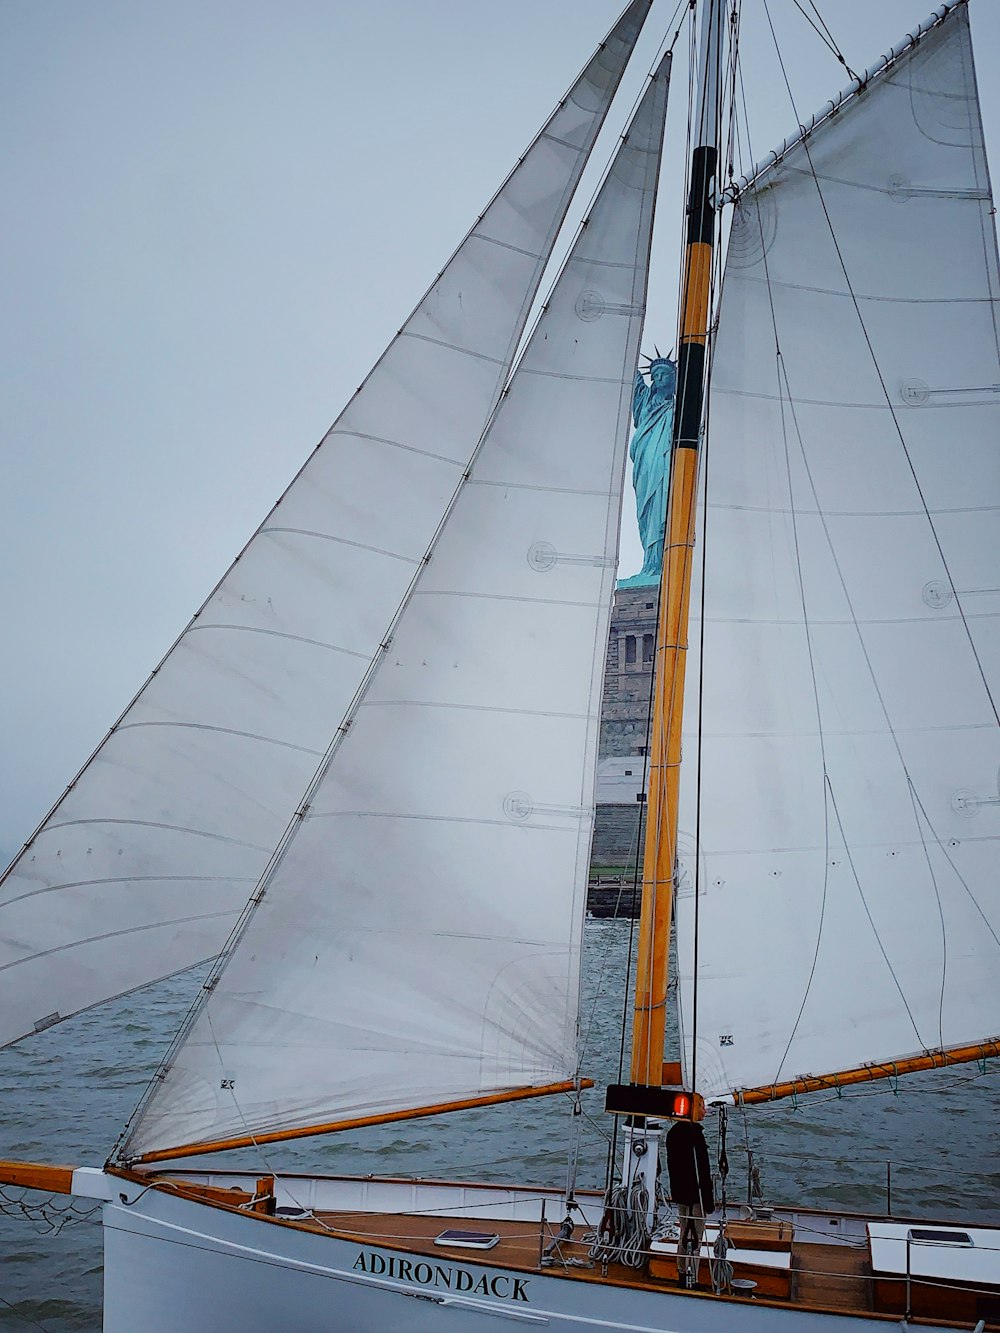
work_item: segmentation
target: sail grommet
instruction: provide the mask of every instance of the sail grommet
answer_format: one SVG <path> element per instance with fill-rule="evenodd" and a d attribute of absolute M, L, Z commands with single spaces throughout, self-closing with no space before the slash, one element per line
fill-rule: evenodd
<path fill-rule="evenodd" d="M 533 800 L 527 792 L 511 792 L 504 798 L 503 809 L 506 816 L 516 822 L 522 822 L 530 817 L 534 809 Z"/>
<path fill-rule="evenodd" d="M 953 590 L 947 582 L 940 580 L 932 580 L 925 584 L 922 591 L 922 599 L 929 608 L 936 609 L 944 609 L 953 599 Z"/>
<path fill-rule="evenodd" d="M 537 572 L 547 572 L 558 562 L 558 551 L 549 543 L 540 541 L 532 544 L 527 553 L 527 559 L 529 566 Z"/>
<path fill-rule="evenodd" d="M 979 812 L 981 804 L 980 799 L 975 793 L 967 790 L 959 790 L 952 795 L 951 802 L 951 809 L 959 816 L 968 819 L 975 817 Z"/>
<path fill-rule="evenodd" d="M 887 193 L 894 199 L 904 202 L 912 197 L 912 189 L 910 180 L 902 175 L 897 175 L 890 176 L 887 182 Z"/>
<path fill-rule="evenodd" d="M 921 406 L 927 403 L 930 396 L 930 387 L 924 380 L 914 378 L 902 382 L 900 389 L 900 394 L 903 402 L 909 406 Z"/>
<path fill-rule="evenodd" d="M 600 293 L 591 289 L 581 292 L 575 303 L 575 312 L 580 319 L 586 322 L 593 322 L 601 318 L 607 308 L 605 300 Z"/>

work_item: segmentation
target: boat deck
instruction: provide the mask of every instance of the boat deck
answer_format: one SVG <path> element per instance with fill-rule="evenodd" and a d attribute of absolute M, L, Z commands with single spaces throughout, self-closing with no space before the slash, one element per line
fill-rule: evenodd
<path fill-rule="evenodd" d="M 169 1187 L 224 1207 L 266 1212 L 265 1202 L 279 1205 L 278 1222 L 399 1253 L 399 1278 L 408 1279 L 414 1256 L 444 1264 L 477 1264 L 528 1275 L 543 1272 L 550 1276 L 728 1301 L 753 1301 L 778 1307 L 864 1316 L 895 1325 L 908 1311 L 909 1323 L 971 1329 L 982 1319 L 985 1328 L 1000 1330 L 1000 1285 L 993 1257 L 1000 1254 L 1000 1232 L 971 1228 L 957 1261 L 953 1245 L 937 1244 L 911 1253 L 911 1283 L 892 1255 L 879 1258 L 882 1271 L 872 1269 L 872 1238 L 887 1233 L 889 1246 L 901 1244 L 894 1232 L 906 1233 L 911 1224 L 802 1210 L 777 1212 L 771 1221 L 729 1220 L 726 1231 L 736 1284 L 726 1295 L 713 1295 L 708 1257 L 719 1224 L 710 1221 L 703 1244 L 698 1293 L 687 1293 L 677 1278 L 675 1241 L 654 1242 L 648 1264 L 638 1269 L 591 1260 L 588 1230 L 601 1215 L 600 1195 L 584 1200 L 584 1223 L 546 1259 L 559 1230 L 561 1199 L 556 1191 L 528 1192 L 499 1187 L 369 1178 L 285 1178 L 276 1192 L 273 1178 L 258 1179 L 256 1195 L 244 1188 L 245 1178 L 219 1173 L 192 1180 L 170 1179 Z M 500 1239 L 491 1249 L 435 1243 L 448 1230 L 495 1233 Z M 957 1264 L 979 1263 L 973 1281 Z M 544 1224 L 538 1209 L 547 1205 L 550 1213 Z M 976 1261 L 968 1258 L 970 1248 L 979 1252 Z"/>
<path fill-rule="evenodd" d="M 474 1262 L 538 1272 L 544 1248 L 554 1240 L 559 1225 L 548 1224 L 543 1235 L 540 1223 L 482 1220 L 471 1225 L 468 1217 L 396 1215 L 391 1216 L 360 1212 L 331 1211 L 316 1214 L 316 1224 L 337 1234 L 418 1254 L 460 1262 Z M 847 1245 L 795 1243 L 792 1252 L 792 1284 L 791 1303 L 855 1313 L 871 1311 L 871 1269 L 865 1253 Z M 605 1272 L 601 1264 L 590 1259 L 588 1245 L 576 1240 L 560 1243 L 561 1257 L 544 1270 L 549 1274 L 660 1290 L 681 1285 L 675 1278 L 650 1279 L 644 1271 L 612 1263 Z M 499 1243 L 488 1251 L 437 1245 L 434 1239 L 446 1229 L 467 1229 L 471 1226 L 500 1235 Z M 700 1275 L 702 1292 L 710 1285 L 708 1266 L 703 1260 Z"/>
<path fill-rule="evenodd" d="M 438 1245 L 434 1239 L 446 1229 L 469 1229 L 469 1216 L 379 1215 L 365 1212 L 332 1211 L 315 1214 L 316 1224 L 339 1235 L 452 1262 L 473 1262 L 538 1272 L 544 1248 L 554 1240 L 558 1225 L 549 1223 L 543 1232 L 539 1223 L 483 1220 L 472 1225 L 500 1236 L 498 1244 L 488 1251 Z M 791 1284 L 789 1300 L 779 1303 L 852 1314 L 873 1313 L 874 1277 L 867 1251 L 852 1245 L 794 1241 L 791 1252 Z M 657 1290 L 681 1287 L 675 1277 L 652 1279 L 643 1271 L 611 1263 L 606 1270 L 589 1258 L 588 1245 L 576 1240 L 560 1243 L 561 1262 L 557 1257 L 545 1270 L 549 1275 L 570 1277 L 577 1280 L 611 1282 Z M 952 1323 L 967 1328 L 963 1308 L 941 1308 L 927 1314 L 937 1323 Z M 710 1287 L 708 1264 L 702 1261 L 700 1293 Z M 1000 1319 L 986 1319 L 985 1328 L 1000 1328 Z M 898 1315 L 886 1312 L 881 1316 L 888 1322 L 898 1322 Z M 748 1299 L 735 1293 L 717 1299 Z M 914 1325 L 922 1322 L 915 1309 Z"/>

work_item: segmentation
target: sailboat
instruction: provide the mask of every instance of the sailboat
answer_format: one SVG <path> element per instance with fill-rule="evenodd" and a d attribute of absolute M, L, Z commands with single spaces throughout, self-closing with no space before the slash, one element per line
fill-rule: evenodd
<path fill-rule="evenodd" d="M 491 1329 L 497 1320 L 587 1329 L 870 1329 L 900 1316 L 931 1328 L 1000 1324 L 1000 1230 L 930 1220 L 725 1204 L 671 1235 L 661 1145 L 739 1107 L 996 1056 L 1000 901 L 996 878 L 998 743 L 995 542 L 1000 277 L 966 0 L 949 0 L 758 165 L 730 174 L 723 110 L 736 85 L 724 42 L 736 12 L 719 0 L 700 0 L 677 359 L 678 382 L 652 717 L 642 899 L 629 1076 L 606 1090 L 619 1147 L 605 1196 L 473 1183 L 282 1174 L 279 1144 L 471 1108 L 581 1092 L 590 1082 L 578 1055 L 581 950 L 605 652 L 614 587 L 633 380 L 640 355 L 672 51 L 658 61 L 533 325 L 530 321 L 569 209 L 652 3 L 632 1 L 298 475 L 7 872 L 0 887 L 0 1041 L 14 1043 L 150 982 L 216 957 L 149 1088 L 103 1167 L 0 1162 L 0 1182 L 95 1200 L 104 1208 L 106 1333 L 232 1328 Z M 671 925 L 675 925 L 680 1064 L 665 1064 Z M 216 1168 L 214 1155 L 243 1148 L 260 1154 L 256 1172 Z"/>

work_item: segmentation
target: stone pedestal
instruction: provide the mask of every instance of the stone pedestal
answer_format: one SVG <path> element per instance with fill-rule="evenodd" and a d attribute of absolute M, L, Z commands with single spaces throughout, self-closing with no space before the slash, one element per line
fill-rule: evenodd
<path fill-rule="evenodd" d="M 642 788 L 654 653 L 658 588 L 654 587 L 617 589 L 611 621 L 604 684 L 598 774 L 597 809 L 590 864 L 596 868 L 625 868 L 628 883 L 637 855 L 640 861 L 639 830 L 641 807 L 637 797 Z M 593 876 L 589 904 L 596 915 L 631 915 L 631 892 L 622 895 L 620 906 L 609 908 L 608 893 L 602 893 Z"/>
<path fill-rule="evenodd" d="M 645 755 L 647 723 L 655 644 L 657 586 L 617 589 L 611 620 L 604 686 L 599 757 L 604 758 Z"/>

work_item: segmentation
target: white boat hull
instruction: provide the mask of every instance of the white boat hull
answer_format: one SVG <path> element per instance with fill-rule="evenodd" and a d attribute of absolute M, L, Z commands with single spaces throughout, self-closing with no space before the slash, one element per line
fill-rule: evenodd
<path fill-rule="evenodd" d="M 113 1195 L 104 1207 L 105 1247 L 105 1333 L 212 1333 L 231 1328 L 246 1333 L 271 1333 L 278 1329 L 328 1330 L 332 1333 L 436 1333 L 437 1329 L 462 1333 L 491 1333 L 499 1319 L 515 1324 L 573 1330 L 609 1329 L 632 1333 L 736 1333 L 862 1332 L 885 1326 L 885 1317 L 877 1319 L 667 1290 L 646 1290 L 582 1279 L 548 1270 L 515 1271 L 490 1265 L 476 1251 L 459 1261 L 327 1235 L 182 1197 L 105 1177 Z"/>

